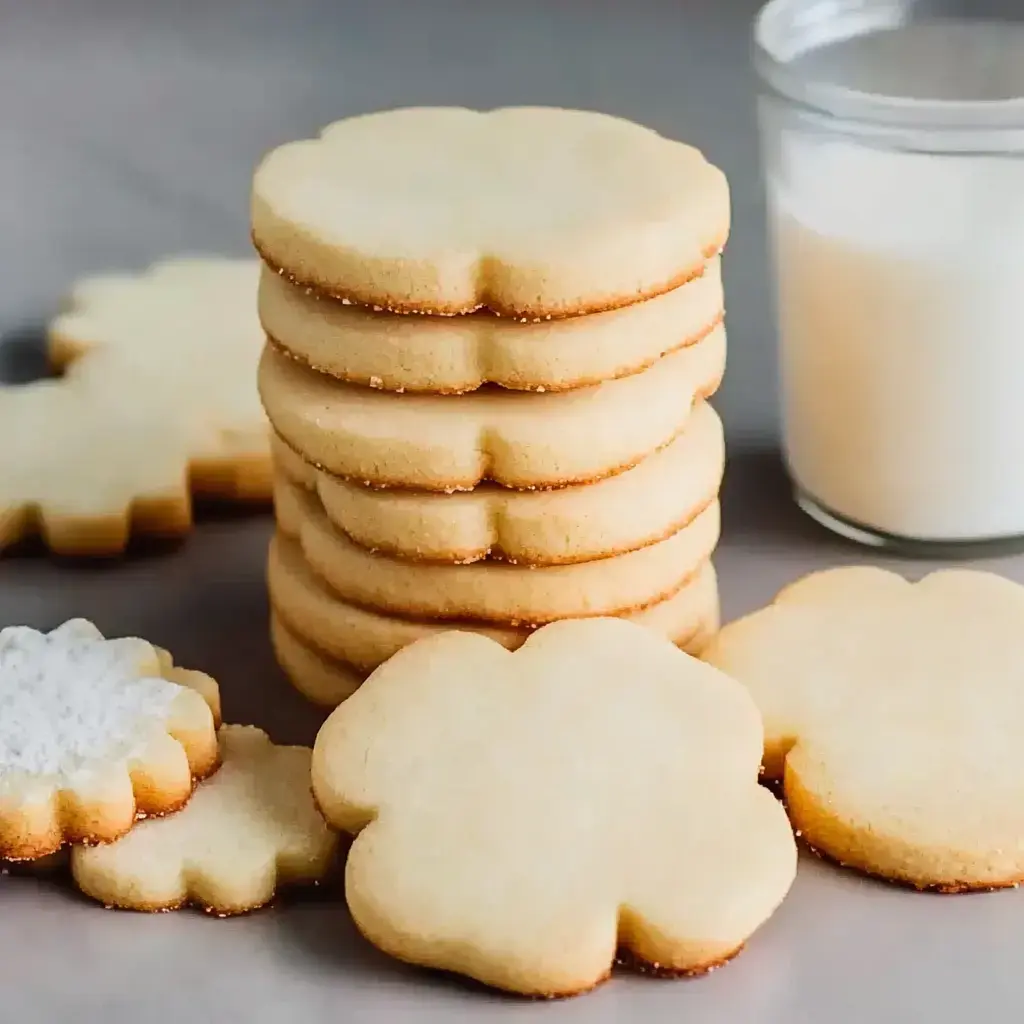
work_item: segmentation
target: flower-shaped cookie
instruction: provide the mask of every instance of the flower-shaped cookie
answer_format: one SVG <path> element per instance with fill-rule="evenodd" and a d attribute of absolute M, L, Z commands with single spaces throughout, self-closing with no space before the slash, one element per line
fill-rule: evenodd
<path fill-rule="evenodd" d="M 701 655 L 745 684 L 765 716 L 765 775 L 783 780 L 790 816 L 809 844 L 843 864 L 918 887 L 952 891 L 1016 884 L 1024 874 L 1024 587 L 992 574 L 962 570 L 937 572 L 914 584 L 881 569 L 858 567 L 816 573 L 786 588 L 769 607 L 727 626 Z"/>
<path fill-rule="evenodd" d="M 608 975 L 617 952 L 670 973 L 700 972 L 733 956 L 783 899 L 795 872 L 795 844 L 782 807 L 757 781 L 762 735 L 760 719 L 743 687 L 643 628 L 620 620 L 561 621 L 537 632 L 514 654 L 482 636 L 452 631 L 412 644 L 380 668 L 325 722 L 314 747 L 312 773 L 315 798 L 330 823 L 357 834 L 346 867 L 346 895 L 357 926 L 377 947 L 402 960 L 465 974 L 493 986 L 527 994 L 564 995 L 585 991 Z"/>
<path fill-rule="evenodd" d="M 708 402 L 698 401 L 681 435 L 631 469 L 591 485 L 547 490 L 518 491 L 485 484 L 470 491 L 444 494 L 396 489 L 374 489 L 315 469 L 275 435 L 270 445 L 277 467 L 291 482 L 316 491 L 331 521 L 362 548 L 410 560 L 465 564 L 487 559 L 537 565 L 577 563 L 626 553 L 662 540 L 694 520 L 719 494 L 726 457 L 722 422 Z"/>
<path fill-rule="evenodd" d="M 463 393 L 491 384 L 522 391 L 568 390 L 640 372 L 667 354 L 703 338 L 725 315 L 720 258 L 710 261 L 699 277 L 654 299 L 592 315 L 526 323 L 482 311 L 472 315 L 442 317 L 393 315 L 338 301 L 296 285 L 266 267 L 261 273 L 258 301 L 259 316 L 269 338 L 301 362 L 344 381 L 396 392 Z"/>
<path fill-rule="evenodd" d="M 22 386 L 0 387 L 0 485 L 0 550 L 38 534 L 56 554 L 71 556 L 108 556 L 123 552 L 133 534 L 173 538 L 188 532 L 192 519 L 188 453 L 197 442 L 196 434 L 172 414 L 160 414 L 139 381 L 121 387 L 102 373 L 107 358 L 89 356 L 87 372 L 74 371 L 65 379 L 40 381 Z"/>
<path fill-rule="evenodd" d="M 236 500 L 269 499 L 269 431 L 252 381 L 264 337 L 254 310 L 258 267 L 251 261 L 188 259 L 158 264 L 141 275 L 86 279 L 72 293 L 70 310 L 51 323 L 49 337 L 51 361 L 67 371 L 64 378 L 0 390 L 0 514 L 0 548 L 38 532 L 56 553 L 71 555 L 110 555 L 122 552 L 132 533 L 175 537 L 190 529 L 192 493 Z"/>
<path fill-rule="evenodd" d="M 88 621 L 71 620 L 47 634 L 23 626 L 0 629 L 0 858 L 31 860 L 56 851 L 66 842 L 110 841 L 130 830 L 138 815 L 158 815 L 178 809 L 189 800 L 195 780 L 210 774 L 219 764 L 215 728 L 220 703 L 215 682 L 204 674 L 173 668 L 169 656 L 142 640 L 131 638 L 107 640 Z"/>
<path fill-rule="evenodd" d="M 528 318 L 569 315 L 623 306 L 663 292 L 694 277 L 726 241 L 730 218 L 727 180 L 695 149 L 625 120 L 601 114 L 548 108 L 508 108 L 483 113 L 459 108 L 412 108 L 356 117 L 329 125 L 317 139 L 288 143 L 267 155 L 255 173 L 252 198 L 252 237 L 266 261 L 298 283 L 356 303 L 403 312 L 461 313 L 485 306 L 498 312 Z"/>
<path fill-rule="evenodd" d="M 263 731 L 251 726 L 228 725 L 220 730 L 221 767 L 214 776 L 200 785 L 186 808 L 171 817 L 139 823 L 125 838 L 103 846 L 74 848 L 71 861 L 73 876 L 82 891 L 109 906 L 150 911 L 173 909 L 190 902 L 222 915 L 246 912 L 267 903 L 280 885 L 320 882 L 331 864 L 338 840 L 319 815 L 310 792 L 310 749 L 305 747 L 274 745 Z"/>
<path fill-rule="evenodd" d="M 517 489 L 547 488 L 598 481 L 634 466 L 676 437 L 687 427 L 695 402 L 715 394 L 725 370 L 727 338 L 721 325 L 699 342 L 664 357 L 642 373 L 565 393 L 523 394 L 500 389 L 478 391 L 459 397 L 417 394 L 400 396 L 344 383 L 308 369 L 269 343 L 258 367 L 258 386 L 270 422 L 284 441 L 324 471 L 367 485 L 444 492 L 471 490 L 486 479 Z"/>

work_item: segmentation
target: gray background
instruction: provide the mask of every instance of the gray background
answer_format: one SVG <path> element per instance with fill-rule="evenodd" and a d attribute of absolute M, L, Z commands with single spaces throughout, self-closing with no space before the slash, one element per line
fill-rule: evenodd
<path fill-rule="evenodd" d="M 754 118 L 754 79 L 748 68 L 748 24 L 757 0 L 431 0 L 208 0 L 0 0 L 0 267 L 0 331 L 19 330 L 48 315 L 73 277 L 100 269 L 135 266 L 173 251 L 200 250 L 247 253 L 247 192 L 253 166 L 264 151 L 348 114 L 405 104 L 492 105 L 534 103 L 594 108 L 629 117 L 697 145 L 725 170 L 732 184 L 735 226 L 725 259 L 731 366 L 719 401 L 734 445 L 772 436 L 775 426 L 773 337 Z"/>
<path fill-rule="evenodd" d="M 772 341 L 746 30 L 755 0 L 625 0 L 602 2 L 364 0 L 364 4 L 306 0 L 165 0 L 0 0 L 0 330 L 15 340 L 46 317 L 74 276 L 183 250 L 246 251 L 247 186 L 252 166 L 263 150 L 347 113 L 405 103 L 554 103 L 602 108 L 691 139 L 726 170 L 733 185 L 735 228 L 727 259 L 731 358 L 723 396 L 733 454 L 724 497 L 724 538 L 716 557 L 727 619 L 754 608 L 802 572 L 867 556 L 814 528 L 795 511 L 770 446 L 775 422 Z M 908 894 L 804 858 L 792 894 L 736 962 L 702 980 L 670 983 L 622 975 L 591 996 L 545 1006 L 507 999 L 391 962 L 356 937 L 336 890 L 224 923 L 191 912 L 152 916 L 101 912 L 59 883 L 0 875 L 0 1023 L 199 1024 L 523 1022 L 693 1024 L 952 1024 L 1019 1020 L 1023 1012 L 1024 892 L 958 898 Z M 282 741 L 311 742 L 321 716 L 285 684 L 268 650 L 263 574 L 269 517 L 205 521 L 181 550 L 139 554 L 121 565 L 67 565 L 30 553 L 0 560 L 0 621 L 47 627 L 84 612 L 109 634 L 141 634 L 219 678 L 229 719 L 256 722 Z M 989 566 L 1024 581 L 1024 560 L 992 562 Z M 888 563 L 915 575 L 927 566 Z"/>

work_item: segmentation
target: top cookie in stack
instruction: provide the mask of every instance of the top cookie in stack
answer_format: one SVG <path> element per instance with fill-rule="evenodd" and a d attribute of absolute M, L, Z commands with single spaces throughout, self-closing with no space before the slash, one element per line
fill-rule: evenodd
<path fill-rule="evenodd" d="M 278 531 L 268 567 L 278 652 L 297 685 L 325 703 L 336 702 L 381 661 L 416 636 L 457 622 L 516 646 L 534 625 L 560 618 L 609 614 L 635 617 L 692 648 L 717 624 L 717 594 L 710 558 L 719 537 L 717 496 L 725 459 L 721 423 L 704 399 L 716 391 L 726 364 L 720 253 L 729 230 L 729 198 L 725 177 L 696 150 L 626 121 L 599 114 L 543 108 L 512 108 L 489 112 L 423 108 L 369 115 L 331 124 L 318 139 L 288 144 L 267 155 L 255 174 L 252 209 L 253 240 L 265 263 L 258 303 L 268 342 L 260 369 L 260 395 L 278 437 Z"/>

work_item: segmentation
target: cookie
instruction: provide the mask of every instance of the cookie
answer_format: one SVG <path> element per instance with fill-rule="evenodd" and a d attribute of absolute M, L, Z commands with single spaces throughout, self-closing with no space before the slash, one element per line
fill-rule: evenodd
<path fill-rule="evenodd" d="M 488 558 L 526 564 L 551 565 L 587 561 L 625 553 L 661 541 L 692 521 L 718 495 L 725 464 L 725 447 L 721 421 L 710 405 L 699 401 L 681 435 L 631 469 L 593 484 L 540 491 L 515 491 L 492 484 L 449 495 L 401 490 L 374 489 L 324 473 L 310 472 L 308 465 L 275 436 L 271 445 L 275 460 L 290 480 L 301 485 L 315 485 L 326 512 L 336 526 L 362 547 L 404 559 L 465 564 Z"/>
<path fill-rule="evenodd" d="M 669 598 L 693 578 L 714 551 L 719 535 L 721 513 L 716 499 L 689 524 L 665 540 L 624 555 L 573 565 L 535 566 L 488 562 L 465 565 L 445 565 L 395 559 L 365 551 L 332 526 L 318 501 L 305 490 L 281 478 L 278 485 L 291 499 L 277 504 L 279 528 L 298 536 L 305 557 L 313 571 L 345 601 L 376 611 L 422 618 L 499 623 L 503 625 L 538 624 L 566 617 L 627 614 Z"/>
<path fill-rule="evenodd" d="M 74 290 L 71 308 L 50 325 L 51 361 L 65 369 L 65 378 L 0 388 L 0 431 L 7 440 L 0 450 L 0 548 L 39 534 L 57 554 L 97 556 L 121 554 L 133 534 L 178 538 L 192 527 L 192 495 L 244 502 L 267 502 L 270 496 L 269 430 L 252 382 L 264 336 L 253 308 L 258 272 L 255 261 L 195 260 L 159 264 L 139 276 L 111 276 L 84 282 Z"/>
<path fill-rule="evenodd" d="M 280 662 L 298 689 L 317 703 L 334 705 L 346 697 L 365 676 L 407 644 L 450 628 L 451 624 L 403 618 L 379 613 L 345 602 L 334 593 L 310 569 L 297 542 L 280 533 L 272 541 L 268 561 L 268 591 L 277 627 L 289 635 L 275 639 Z M 710 561 L 699 569 L 693 579 L 670 597 L 629 617 L 668 638 L 687 651 L 697 654 L 717 628 L 719 611 L 717 581 Z M 470 626 L 463 624 L 458 627 L 483 634 L 510 650 L 520 647 L 532 631 L 526 627 Z M 319 658 L 308 664 L 300 662 L 307 651 L 295 651 L 296 644 L 309 650 L 307 660 Z M 332 684 L 319 685 L 318 680 L 329 674 Z M 326 671 L 320 661 L 329 664 Z"/>
<path fill-rule="evenodd" d="M 695 401 L 715 393 L 725 369 L 725 331 L 719 326 L 701 342 L 664 357 L 644 372 L 591 387 L 563 393 L 527 394 L 487 388 L 463 396 L 395 395 L 342 383 L 300 365 L 270 345 L 266 349 L 259 368 L 259 388 L 270 421 L 283 440 L 315 464 L 333 474 L 377 487 L 403 487 L 444 492 L 471 489 L 486 479 L 519 490 L 597 481 L 633 466 L 683 431 Z"/>
<path fill-rule="evenodd" d="M 263 731 L 251 726 L 226 725 L 219 732 L 221 767 L 213 777 L 200 785 L 186 807 L 171 817 L 142 822 L 115 843 L 72 850 L 71 865 L 75 882 L 84 893 L 110 907 L 146 911 L 170 910 L 192 903 L 220 915 L 243 913 L 268 903 L 281 886 L 322 881 L 333 860 L 338 840 L 321 818 L 310 793 L 310 748 L 274 745 Z"/>
<path fill-rule="evenodd" d="M 57 851 L 65 843 L 112 841 L 129 830 L 139 815 L 158 815 L 177 810 L 189 800 L 195 781 L 212 773 L 218 765 L 216 730 L 219 701 L 216 683 L 204 674 L 173 668 L 169 656 L 139 638 L 105 640 L 92 623 L 76 618 L 45 634 L 24 626 L 0 629 L 0 705 L 5 709 L 0 724 L 0 857 L 12 860 L 32 860 Z"/>
<path fill-rule="evenodd" d="M 782 780 L 792 821 L 811 846 L 844 865 L 919 888 L 954 891 L 1016 884 L 1024 879 L 1024 761 L 1020 740 L 1024 719 L 1024 588 L 992 574 L 963 570 L 937 571 L 915 584 L 882 569 L 860 567 L 831 570 L 809 576 L 782 591 L 771 606 L 727 626 L 703 655 L 746 685 L 763 713 L 766 729 L 764 762 L 767 777 Z"/>
<path fill-rule="evenodd" d="M 562 621 L 538 631 L 514 654 L 482 636 L 452 631 L 420 641 L 395 655 L 326 720 L 314 745 L 312 776 L 315 799 L 331 825 L 356 834 L 346 865 L 346 899 L 358 929 L 376 946 L 402 961 L 465 974 L 486 984 L 528 995 L 568 995 L 588 990 L 608 976 L 617 954 L 665 973 L 700 973 L 731 958 L 783 900 L 795 875 L 796 847 L 782 806 L 757 781 L 762 742 L 761 718 L 743 687 L 644 628 L 617 619 Z"/>
<path fill-rule="evenodd" d="M 265 267 L 259 285 L 259 316 L 266 332 L 279 347 L 310 367 L 344 381 L 398 392 L 465 393 L 491 383 L 515 390 L 552 391 L 588 386 L 643 370 L 665 355 L 702 339 L 723 319 L 724 301 L 720 261 L 716 256 L 693 281 L 648 301 L 599 314 L 524 324 L 484 312 L 459 317 L 404 317 L 343 303 L 292 284 L 284 277 Z"/>
<path fill-rule="evenodd" d="M 0 432 L 6 441 L 0 448 L 0 550 L 39 535 L 56 554 L 68 556 L 103 556 L 123 553 L 132 534 L 154 537 L 180 537 L 192 527 L 192 506 L 188 475 L 188 433 L 179 421 L 155 419 L 140 387 L 121 393 L 97 373 L 16 386 L 0 386 Z"/>
<path fill-rule="evenodd" d="M 286 625 L 279 615 L 272 612 L 270 619 L 270 637 L 276 660 L 285 675 L 298 692 L 311 702 L 325 708 L 333 708 L 352 694 L 362 682 L 366 675 L 346 663 L 329 657 L 301 638 Z"/>
<path fill-rule="evenodd" d="M 267 154 L 254 173 L 251 214 L 253 241 L 267 263 L 298 284 L 344 300 L 398 312 L 456 314 L 485 307 L 502 314 L 529 319 L 595 312 L 634 303 L 667 291 L 695 277 L 725 243 L 731 221 L 727 180 L 698 150 L 621 119 L 597 113 L 546 108 L 508 108 L 486 112 L 454 108 L 412 108 L 375 113 L 336 122 L 311 139 L 290 143 Z"/>

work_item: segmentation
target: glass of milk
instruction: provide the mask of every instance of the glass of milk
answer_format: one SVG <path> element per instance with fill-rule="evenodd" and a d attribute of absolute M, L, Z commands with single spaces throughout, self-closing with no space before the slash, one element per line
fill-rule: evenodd
<path fill-rule="evenodd" d="M 798 503 L 807 513 L 837 532 L 867 544 L 923 553 L 974 554 L 987 548 L 1024 547 L 1024 0 L 938 2 L 907 0 L 773 0 L 762 9 L 755 24 L 755 62 L 763 86 L 759 110 L 777 291 L 784 448 Z"/>

